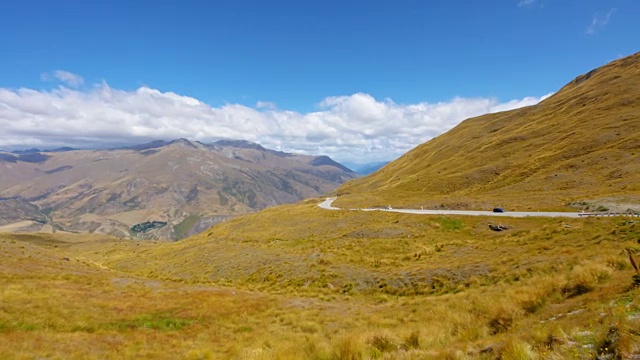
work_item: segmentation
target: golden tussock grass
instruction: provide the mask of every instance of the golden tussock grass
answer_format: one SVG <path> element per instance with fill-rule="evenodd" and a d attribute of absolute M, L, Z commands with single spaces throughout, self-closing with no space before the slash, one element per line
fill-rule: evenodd
<path fill-rule="evenodd" d="M 114 239 L 68 238 L 56 235 L 0 235 L 0 281 L 0 351 L 18 359 L 42 356 L 65 358 L 148 358 L 339 359 L 508 358 L 582 358 L 608 351 L 629 355 L 638 353 L 640 292 L 631 286 L 633 271 L 624 248 L 639 251 L 640 221 L 618 218 L 561 220 L 533 218 L 504 220 L 511 230 L 499 233 L 488 230 L 489 219 L 471 217 L 449 218 L 395 214 L 320 210 L 311 202 L 275 208 L 224 223 L 199 236 L 177 243 L 128 242 Z"/>
<path fill-rule="evenodd" d="M 342 208 L 382 206 L 390 204 L 395 207 L 434 207 L 490 209 L 495 206 L 512 209 L 558 209 L 577 202 L 596 210 L 598 202 L 604 199 L 617 198 L 614 202 L 631 203 L 636 211 L 640 210 L 640 85 L 640 52 L 615 61 L 575 79 L 549 98 L 534 106 L 468 119 L 448 132 L 415 148 L 372 175 L 351 180 L 334 192 L 341 195 L 335 205 Z"/>

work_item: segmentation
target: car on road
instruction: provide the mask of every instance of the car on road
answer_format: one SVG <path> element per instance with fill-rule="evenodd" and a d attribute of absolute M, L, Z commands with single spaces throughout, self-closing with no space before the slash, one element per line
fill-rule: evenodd
<path fill-rule="evenodd" d="M 495 213 L 502 213 L 506 211 L 502 208 L 494 208 L 493 211 Z"/>

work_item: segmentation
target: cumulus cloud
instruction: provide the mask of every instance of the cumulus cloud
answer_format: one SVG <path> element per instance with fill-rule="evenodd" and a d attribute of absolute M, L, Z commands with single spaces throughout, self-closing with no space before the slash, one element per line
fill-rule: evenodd
<path fill-rule="evenodd" d="M 68 86 L 76 88 L 80 86 L 84 83 L 84 79 L 80 75 L 74 74 L 70 72 L 61 70 L 57 70 L 50 74 L 45 72 L 41 74 L 41 80 L 46 81 L 52 81 L 56 79 L 62 82 Z"/>
<path fill-rule="evenodd" d="M 585 29 L 585 33 L 589 35 L 593 35 L 594 34 L 606 26 L 610 22 L 612 15 L 616 12 L 617 8 L 613 8 L 605 13 L 597 13 L 592 16 L 592 20 L 588 27 Z"/>
<path fill-rule="evenodd" d="M 379 100 L 365 93 L 328 97 L 318 104 L 318 111 L 306 113 L 277 109 L 273 103 L 261 102 L 252 107 L 236 104 L 213 107 L 194 98 L 144 87 L 131 91 L 117 90 L 102 82 L 86 91 L 75 90 L 64 86 L 48 91 L 23 88 L 17 90 L 0 87 L 0 148 L 33 146 L 43 148 L 67 146 L 91 148 L 139 143 L 157 139 L 169 140 L 182 137 L 207 142 L 223 139 L 243 139 L 260 143 L 266 147 L 278 150 L 310 154 L 325 154 L 341 161 L 372 161 L 393 159 L 421 143 L 450 129 L 467 118 L 487 113 L 507 110 L 535 104 L 547 96 L 501 102 L 494 98 L 455 98 L 445 102 L 432 103 L 398 104 L 389 99 Z"/>

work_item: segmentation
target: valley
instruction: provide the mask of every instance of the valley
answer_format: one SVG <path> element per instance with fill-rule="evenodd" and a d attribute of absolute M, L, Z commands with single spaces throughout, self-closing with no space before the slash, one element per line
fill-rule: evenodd
<path fill-rule="evenodd" d="M 126 238 L 178 240 L 202 232 L 217 223 L 238 215 L 256 211 L 274 205 L 294 202 L 330 191 L 343 182 L 357 175 L 328 157 L 296 155 L 266 149 L 257 144 L 243 141 L 222 140 L 212 144 L 204 144 L 181 139 L 172 142 L 158 141 L 118 149 L 96 150 L 81 150 L 67 149 L 63 151 L 22 153 L 18 154 L 0 153 L 0 231 L 90 233 L 105 234 Z M 149 222 L 157 226 L 144 226 Z"/>

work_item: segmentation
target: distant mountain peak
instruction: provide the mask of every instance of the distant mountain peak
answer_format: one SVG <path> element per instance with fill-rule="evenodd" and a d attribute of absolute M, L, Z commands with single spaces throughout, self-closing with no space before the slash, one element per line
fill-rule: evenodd
<path fill-rule="evenodd" d="M 213 143 L 212 145 L 222 147 L 231 147 L 247 149 L 252 149 L 264 151 L 267 150 L 259 144 L 244 140 L 220 140 Z"/>
<path fill-rule="evenodd" d="M 165 146 L 170 143 L 163 140 L 155 140 L 150 142 L 141 144 L 110 149 L 113 150 L 135 150 L 140 151 L 150 149 L 159 148 Z"/>
<path fill-rule="evenodd" d="M 15 150 L 10 152 L 17 155 L 25 155 L 39 153 L 45 152 L 46 153 L 57 152 L 61 152 L 72 151 L 77 150 L 77 149 L 69 147 L 60 147 L 58 148 L 46 150 L 41 150 L 37 148 L 33 148 L 24 150 Z"/>
<path fill-rule="evenodd" d="M 352 170 L 337 162 L 331 159 L 330 157 L 322 155 L 323 156 L 318 156 L 313 159 L 310 164 L 310 165 L 315 166 L 320 166 L 324 165 L 337 167 L 338 168 L 346 172 L 350 173 L 354 173 Z"/>
<path fill-rule="evenodd" d="M 187 139 L 183 138 L 179 138 L 171 141 L 160 140 L 156 140 L 149 142 L 141 144 L 134 145 L 111 149 L 112 150 L 129 150 L 142 151 L 152 149 L 156 149 L 172 145 L 179 145 L 192 147 L 197 148 L 198 146 L 192 142 Z"/>
<path fill-rule="evenodd" d="M 35 148 L 31 148 L 33 149 L 19 150 L 15 150 L 11 152 L 11 153 L 19 155 L 28 154 L 38 153 L 42 151 L 42 150 Z"/>
<path fill-rule="evenodd" d="M 0 162 L 16 163 L 19 162 L 36 163 L 40 164 L 45 162 L 52 156 L 43 154 L 39 152 L 27 152 L 25 153 L 14 154 L 6 153 L 0 154 Z"/>
<path fill-rule="evenodd" d="M 179 138 L 168 143 L 167 145 L 175 145 L 175 144 L 187 146 L 195 148 L 197 148 L 197 146 L 193 143 L 187 139 L 183 138 Z"/>
<path fill-rule="evenodd" d="M 74 151 L 78 150 L 78 149 L 70 147 L 59 147 L 61 148 L 56 148 L 51 150 L 47 150 L 44 152 L 63 152 Z"/>

